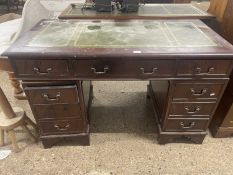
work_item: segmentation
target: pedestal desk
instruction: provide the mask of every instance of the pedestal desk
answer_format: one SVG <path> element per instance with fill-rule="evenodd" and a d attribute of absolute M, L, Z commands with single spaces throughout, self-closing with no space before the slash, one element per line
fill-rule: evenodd
<path fill-rule="evenodd" d="M 89 145 L 89 129 L 90 119 L 88 113 L 92 97 L 92 89 L 91 80 L 149 80 L 147 99 L 152 102 L 158 126 L 158 143 L 165 143 L 177 141 L 191 141 L 197 143 L 202 143 L 210 121 L 228 82 L 233 65 L 233 47 L 199 20 L 136 20 L 124 21 L 102 20 L 44 20 L 24 35 L 5 52 L 11 63 L 17 78 L 23 81 L 23 87 L 40 130 L 40 137 L 45 147 L 50 147 L 61 138 L 68 137 L 75 137 L 80 140 L 80 144 Z"/>
<path fill-rule="evenodd" d="M 85 9 L 85 4 L 83 3 L 75 3 L 77 4 L 72 4 L 67 7 L 58 17 L 60 19 L 121 19 L 125 20 L 130 19 L 154 19 L 152 20 L 159 19 L 201 19 L 207 21 L 215 18 L 213 15 L 198 8 L 191 4 L 150 4 L 140 5 L 138 11 L 136 12 L 125 13 L 115 9 L 111 12 L 98 12 L 92 9 Z"/>

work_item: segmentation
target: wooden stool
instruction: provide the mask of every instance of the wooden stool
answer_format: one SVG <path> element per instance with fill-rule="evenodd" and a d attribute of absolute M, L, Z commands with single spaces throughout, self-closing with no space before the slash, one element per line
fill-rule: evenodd
<path fill-rule="evenodd" d="M 15 79 L 15 74 L 12 72 L 8 72 L 8 75 L 11 82 L 12 87 L 13 85 L 14 91 L 14 97 L 19 100 L 25 100 L 27 99 L 25 94 L 22 88 L 21 89 L 21 85 L 19 81 Z"/>
<path fill-rule="evenodd" d="M 4 144 L 4 131 L 7 133 L 12 143 L 13 150 L 14 152 L 18 152 L 20 150 L 17 143 L 14 129 L 20 126 L 28 135 L 35 143 L 37 140 L 37 136 L 34 136 L 30 131 L 27 126 L 28 124 L 32 125 L 35 130 L 37 131 L 37 127 L 36 126 L 27 116 L 24 110 L 18 107 L 16 107 L 12 108 L 9 103 L 1 88 L 0 89 L 0 108 L 1 106 L 3 112 L 0 113 L 0 146 L 3 146 Z"/>

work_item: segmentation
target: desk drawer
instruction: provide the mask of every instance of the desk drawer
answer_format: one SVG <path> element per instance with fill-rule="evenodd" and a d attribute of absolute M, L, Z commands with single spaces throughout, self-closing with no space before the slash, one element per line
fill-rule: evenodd
<path fill-rule="evenodd" d="M 140 78 L 161 77 L 165 77 L 174 76 L 175 74 L 175 66 L 173 66 L 177 63 L 173 60 L 151 60 L 137 61 L 125 60 L 109 61 L 101 60 L 103 61 L 91 60 L 77 60 L 79 61 L 75 61 L 72 63 L 74 70 L 74 72 L 75 76 L 80 77 L 86 77 L 103 78 L 107 77 L 122 78 Z"/>
<path fill-rule="evenodd" d="M 25 87 L 24 90 L 31 104 L 51 104 L 77 103 L 79 102 L 77 86 L 75 85 L 70 85 L 68 86 L 54 86 L 30 87 Z"/>
<path fill-rule="evenodd" d="M 15 69 L 16 76 L 19 77 L 35 77 L 39 78 L 52 77 L 62 77 L 67 76 L 69 75 L 68 62 L 67 60 L 32 60 L 16 59 L 18 60 L 13 60 L 13 64 Z"/>
<path fill-rule="evenodd" d="M 79 104 L 58 104 L 54 105 L 34 105 L 33 107 L 36 115 L 39 120 L 44 119 L 54 119 L 68 118 L 75 117 L 80 119 L 82 117 L 81 112 L 81 108 Z"/>
<path fill-rule="evenodd" d="M 81 133 L 86 132 L 87 128 L 86 129 L 86 125 L 83 120 L 75 119 L 68 119 L 66 120 L 54 120 L 40 121 L 39 124 L 40 131 L 42 135 L 62 134 L 79 133 Z"/>
<path fill-rule="evenodd" d="M 179 61 L 178 65 L 177 76 L 205 76 L 209 77 L 214 76 L 223 76 L 228 77 L 231 72 L 232 66 L 232 61 L 230 60 L 182 60 L 184 61 Z"/>
<path fill-rule="evenodd" d="M 216 103 L 172 103 L 170 108 L 169 115 L 171 117 L 185 116 L 190 117 L 196 116 L 209 117 L 211 116 L 214 109 Z"/>
<path fill-rule="evenodd" d="M 173 119 L 170 118 L 166 120 L 164 126 L 164 131 L 205 131 L 207 129 L 209 121 L 209 119 L 193 119 L 179 118 Z"/>
<path fill-rule="evenodd" d="M 186 100 L 184 101 L 191 100 L 217 100 L 221 94 L 225 87 L 225 83 L 227 83 L 227 81 L 219 81 L 219 83 L 208 83 L 208 81 L 204 82 L 180 82 L 175 84 L 173 95 L 173 100 L 175 101 L 180 100 L 178 101 Z"/>

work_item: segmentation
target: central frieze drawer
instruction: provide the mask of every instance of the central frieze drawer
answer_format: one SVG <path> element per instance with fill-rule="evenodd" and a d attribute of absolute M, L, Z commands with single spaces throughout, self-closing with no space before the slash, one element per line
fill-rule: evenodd
<path fill-rule="evenodd" d="M 63 103 L 61 104 L 68 103 L 77 103 L 79 102 L 77 86 L 75 85 L 70 85 L 66 86 L 48 86 L 38 87 L 25 87 L 24 90 L 27 95 L 28 99 L 29 99 L 30 103 L 35 104 L 52 104 Z"/>
<path fill-rule="evenodd" d="M 217 100 L 223 91 L 225 87 L 225 83 L 227 83 L 227 81 L 217 81 L 213 83 L 213 81 L 212 80 L 212 84 L 210 80 L 206 81 L 200 82 L 177 82 L 175 85 L 173 93 L 173 99 L 174 101 L 181 100 L 189 101 L 192 100 Z"/>
<path fill-rule="evenodd" d="M 55 105 L 34 105 L 33 107 L 36 115 L 39 120 L 44 119 L 54 119 L 65 118 L 69 118 L 73 117 L 80 118 L 82 117 L 81 113 L 81 109 L 79 104 L 57 104 Z"/>
<path fill-rule="evenodd" d="M 170 117 L 187 116 L 191 117 L 194 116 L 203 116 L 207 117 L 211 116 L 214 109 L 216 103 L 201 103 L 197 102 L 199 103 L 172 103 L 170 109 L 169 115 Z"/>
<path fill-rule="evenodd" d="M 172 60 L 149 60 L 137 61 L 116 59 L 116 61 L 94 60 L 76 60 L 72 62 L 73 67 L 75 76 L 80 77 L 94 77 L 96 78 L 109 77 L 109 76 L 118 78 L 128 78 L 126 77 L 133 78 L 140 78 L 161 77 L 167 77 L 174 76 L 175 74 L 175 67 L 176 61 Z"/>
<path fill-rule="evenodd" d="M 166 120 L 163 127 L 165 131 L 205 131 L 207 129 L 209 121 L 209 119 L 194 119 L 196 118 L 189 119 L 179 118 L 173 119 L 170 118 Z"/>
<path fill-rule="evenodd" d="M 39 78 L 54 77 L 64 77 L 69 75 L 68 62 L 67 60 L 48 60 L 40 59 L 42 60 L 20 59 L 16 59 L 18 60 L 13 60 L 13 64 L 16 76 L 17 77 L 35 77 Z"/>
<path fill-rule="evenodd" d="M 66 134 L 77 133 L 81 133 L 86 132 L 87 129 L 86 126 L 85 122 L 83 120 L 75 119 L 69 119 L 65 120 L 54 120 L 40 121 L 39 124 L 40 131 L 42 135 L 55 134 Z"/>
<path fill-rule="evenodd" d="M 228 77 L 231 72 L 232 66 L 232 61 L 230 60 L 180 60 L 178 64 L 177 76 L 208 76 L 206 77 L 215 76 L 223 76 Z"/>

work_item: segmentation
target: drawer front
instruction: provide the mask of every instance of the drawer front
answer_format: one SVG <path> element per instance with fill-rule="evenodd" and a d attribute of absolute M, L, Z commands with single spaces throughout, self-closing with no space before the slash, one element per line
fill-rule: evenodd
<path fill-rule="evenodd" d="M 76 85 L 72 85 L 68 86 L 62 86 L 38 87 L 25 87 L 24 90 L 31 104 L 48 104 L 67 103 L 78 103 L 79 101 L 77 87 Z"/>
<path fill-rule="evenodd" d="M 189 60 L 182 60 L 184 61 L 179 61 L 178 65 L 177 76 L 224 76 L 228 77 L 231 71 L 232 67 L 232 61 L 230 60 Z"/>
<path fill-rule="evenodd" d="M 170 118 L 166 120 L 164 124 L 164 130 L 167 131 L 205 131 L 207 129 L 208 125 L 209 119 L 187 119 L 185 118 L 173 119 Z"/>
<path fill-rule="evenodd" d="M 77 60 L 79 61 L 75 61 L 72 63 L 74 70 L 74 72 L 75 76 L 82 77 L 88 77 L 103 78 L 108 77 L 123 78 L 141 78 L 162 77 L 166 77 L 175 76 L 175 66 L 173 66 L 177 63 L 173 60 L 163 60 L 131 61 L 119 60 L 115 61 L 83 60 Z"/>
<path fill-rule="evenodd" d="M 169 116 L 176 117 L 181 116 L 185 116 L 189 117 L 196 116 L 208 117 L 211 116 L 213 111 L 215 107 L 215 103 L 172 103 L 170 109 Z"/>
<path fill-rule="evenodd" d="M 86 132 L 87 128 L 86 129 L 87 125 L 86 125 L 83 120 L 73 119 L 62 120 L 40 121 L 39 124 L 40 131 L 41 135 L 45 135 L 60 134 L 66 134 L 77 133 L 81 133 Z"/>
<path fill-rule="evenodd" d="M 225 87 L 225 83 L 228 81 L 221 81 L 223 82 L 215 83 L 204 83 L 206 82 L 200 83 L 193 83 L 195 82 L 187 83 L 189 82 L 176 83 L 175 86 L 173 94 L 173 99 L 174 101 L 181 100 L 179 101 L 186 100 L 217 100 L 221 94 Z"/>
<path fill-rule="evenodd" d="M 18 59 L 20 60 L 14 60 L 13 63 L 15 70 L 16 76 L 19 77 L 34 77 L 38 78 L 53 77 L 62 77 L 67 76 L 69 75 L 68 62 L 67 60 L 24 60 Z"/>
<path fill-rule="evenodd" d="M 82 117 L 81 112 L 81 108 L 79 104 L 58 104 L 54 105 L 34 105 L 33 107 L 37 117 L 39 120 L 44 119 L 52 119 L 67 118 L 75 117 L 80 119 Z"/>

